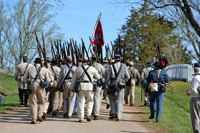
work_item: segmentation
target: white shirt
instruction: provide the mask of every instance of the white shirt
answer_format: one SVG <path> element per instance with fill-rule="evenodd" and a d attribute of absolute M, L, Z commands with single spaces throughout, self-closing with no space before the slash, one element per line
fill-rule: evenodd
<path fill-rule="evenodd" d="M 188 89 L 188 93 L 189 93 L 191 97 L 200 97 L 200 95 L 198 91 L 199 90 L 200 92 L 200 73 L 196 73 L 193 75 L 195 75 L 192 80 L 191 83 L 191 87 L 189 91 Z"/>

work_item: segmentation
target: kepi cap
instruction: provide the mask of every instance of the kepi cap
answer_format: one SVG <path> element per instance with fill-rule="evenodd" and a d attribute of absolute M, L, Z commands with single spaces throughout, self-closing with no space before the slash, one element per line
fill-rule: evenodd
<path fill-rule="evenodd" d="M 195 67 L 200 67 L 200 63 L 196 63 L 192 66 Z"/>

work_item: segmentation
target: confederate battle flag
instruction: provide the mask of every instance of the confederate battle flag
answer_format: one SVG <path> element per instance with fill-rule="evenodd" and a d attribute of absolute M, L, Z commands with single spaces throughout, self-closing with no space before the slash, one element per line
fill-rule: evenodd
<path fill-rule="evenodd" d="M 104 40 L 104 37 L 102 28 L 101 19 L 100 18 L 101 14 L 100 12 L 98 19 L 96 23 L 92 37 L 92 41 L 93 45 L 97 46 L 98 43 L 101 47 L 105 44 Z"/>

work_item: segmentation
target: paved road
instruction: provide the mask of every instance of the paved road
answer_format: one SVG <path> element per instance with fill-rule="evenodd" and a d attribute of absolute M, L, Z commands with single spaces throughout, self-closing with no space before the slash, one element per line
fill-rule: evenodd
<path fill-rule="evenodd" d="M 44 121 L 40 123 L 34 124 L 30 124 L 31 120 L 28 107 L 21 107 L 15 110 L 15 111 L 8 114 L 0 114 L 0 133 L 68 133 L 66 132 L 75 133 L 144 133 L 151 132 L 146 129 L 137 123 L 143 122 L 138 119 L 138 114 L 140 114 L 140 112 L 138 112 L 137 107 L 124 106 L 122 118 L 122 122 L 118 122 L 114 120 L 109 120 L 108 118 L 109 110 L 104 108 L 106 106 L 104 102 L 102 102 L 100 118 L 101 119 L 97 121 L 91 120 L 93 121 L 87 123 L 86 118 L 83 123 L 77 123 L 78 119 L 76 115 L 71 119 L 65 119 L 61 116 L 63 116 L 62 112 L 58 112 L 58 116 L 54 117 L 50 116 Z"/>

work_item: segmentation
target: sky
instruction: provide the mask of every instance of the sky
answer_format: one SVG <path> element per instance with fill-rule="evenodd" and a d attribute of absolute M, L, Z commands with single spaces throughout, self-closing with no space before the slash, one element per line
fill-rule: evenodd
<path fill-rule="evenodd" d="M 89 39 L 89 35 L 91 37 L 99 14 L 101 11 L 101 19 L 104 36 L 105 44 L 109 43 L 109 44 L 117 38 L 119 31 L 118 29 L 120 29 L 122 25 L 126 23 L 126 19 L 125 19 L 129 14 L 130 16 L 130 7 L 125 9 L 125 5 L 121 5 L 119 6 L 110 4 L 109 5 L 108 0 L 73 0 L 65 2 L 64 1 L 65 6 L 64 6 L 59 10 L 52 10 L 52 12 L 57 13 L 57 14 L 54 19 L 61 28 L 61 32 L 65 34 L 65 37 L 68 42 L 70 38 L 72 38 L 77 41 L 78 44 L 81 44 L 81 39 L 82 37 L 84 41 L 87 48 L 88 48 L 90 43 Z"/>
<path fill-rule="evenodd" d="M 114 41 L 118 36 L 119 30 L 117 29 L 120 29 L 122 25 L 126 23 L 126 19 L 124 19 L 130 15 L 130 11 L 131 7 L 125 7 L 128 5 L 123 4 L 117 5 L 109 4 L 110 1 L 115 2 L 121 0 L 61 0 L 63 3 L 65 5 L 57 9 L 54 8 L 48 12 L 51 14 L 56 14 L 52 21 L 57 23 L 60 28 L 61 28 L 60 32 L 65 34 L 65 39 L 63 40 L 69 41 L 72 37 L 76 42 L 77 40 L 77 44 L 82 44 L 81 39 L 82 37 L 86 47 L 87 48 L 88 48 L 90 44 L 89 36 L 92 37 L 92 34 L 99 14 L 101 11 L 101 20 L 104 36 L 104 38 L 105 44 L 109 44 L 111 48 L 111 41 Z M 3 0 L 4 3 L 8 3 L 12 6 L 13 2 L 17 2 L 19 0 Z M 52 2 L 55 7 L 57 7 L 56 4 L 55 0 L 49 0 L 47 1 Z M 103 48 L 103 54 L 105 58 L 105 48 Z"/>

